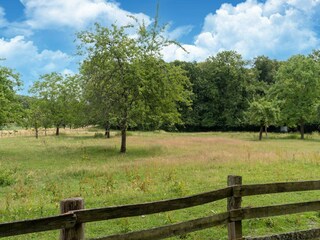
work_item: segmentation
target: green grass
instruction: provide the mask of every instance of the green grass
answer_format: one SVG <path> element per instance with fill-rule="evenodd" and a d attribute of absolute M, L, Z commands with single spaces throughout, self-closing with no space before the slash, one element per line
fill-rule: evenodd
<path fill-rule="evenodd" d="M 21 136 L 0 138 L 0 222 L 4 222 L 55 215 L 59 213 L 59 201 L 65 198 L 82 196 L 85 200 L 85 207 L 90 208 L 159 200 L 184 196 L 225 187 L 228 174 L 242 175 L 244 184 L 319 179 L 320 175 L 320 136 L 316 133 L 306 136 L 306 141 L 298 140 L 295 134 L 269 134 L 268 140 L 257 141 L 257 133 L 222 133 L 218 132 L 208 133 L 131 132 L 128 138 L 128 153 L 124 155 L 119 154 L 120 138 L 115 136 L 108 140 L 94 136 L 96 132 L 73 132 L 67 131 L 60 137 L 49 136 L 36 139 L 30 136 Z M 86 237 L 97 237 L 120 232 L 125 232 L 173 223 L 205 216 L 224 211 L 226 207 L 226 200 L 187 209 L 145 216 L 90 223 L 86 224 Z M 320 227 L 320 213 L 313 212 L 272 218 L 248 220 L 243 222 L 245 235 L 253 236 Z M 244 197 L 243 206 L 259 206 L 286 203 L 319 200 L 319 191 Z M 186 235 L 183 239 L 227 239 L 225 225 Z M 58 239 L 58 231 L 47 232 L 13 237 L 7 239 Z"/>

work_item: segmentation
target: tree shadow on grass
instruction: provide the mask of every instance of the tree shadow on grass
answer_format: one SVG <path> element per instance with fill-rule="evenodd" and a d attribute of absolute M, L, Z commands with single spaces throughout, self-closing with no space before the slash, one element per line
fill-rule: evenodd
<path fill-rule="evenodd" d="M 89 155 L 101 157 L 102 160 L 108 158 L 120 158 L 126 160 L 126 159 L 130 160 L 138 158 L 145 158 L 150 157 L 157 156 L 162 153 L 162 149 L 161 146 L 143 147 L 130 147 L 130 145 L 127 149 L 127 150 L 126 154 L 120 153 L 119 146 L 112 147 L 106 146 L 107 147 L 101 146 L 87 146 L 89 147 L 84 147 Z"/>
<path fill-rule="evenodd" d="M 61 146 L 50 147 L 50 150 L 47 150 L 48 153 L 52 158 L 53 154 L 55 159 L 59 159 L 63 161 L 72 161 L 77 160 L 87 162 L 89 163 L 87 164 L 103 162 L 120 161 L 122 162 L 127 161 L 132 161 L 137 160 L 143 158 L 148 158 L 158 156 L 162 154 L 163 150 L 161 146 L 148 146 L 134 147 L 128 146 L 126 154 L 120 153 L 120 149 L 118 145 L 113 146 L 115 147 L 107 146 L 87 146 L 84 144 L 83 146 L 73 147 L 73 146 L 66 148 L 61 148 Z"/>

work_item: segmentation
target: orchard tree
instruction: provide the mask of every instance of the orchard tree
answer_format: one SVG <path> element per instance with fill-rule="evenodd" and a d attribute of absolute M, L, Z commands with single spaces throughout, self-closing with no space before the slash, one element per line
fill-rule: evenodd
<path fill-rule="evenodd" d="M 267 129 L 270 125 L 274 125 L 275 124 L 279 121 L 280 117 L 280 110 L 276 102 L 274 101 L 269 100 L 265 98 L 259 98 L 261 99 L 254 100 L 250 102 L 248 110 L 245 113 L 248 124 L 257 125 L 260 127 L 259 136 L 259 140 L 262 140 L 263 128 L 265 129 L 266 136 L 267 134 Z"/>
<path fill-rule="evenodd" d="M 34 128 L 35 132 L 35 137 L 38 138 L 39 134 L 39 129 L 40 127 L 45 125 L 44 122 L 48 116 L 47 117 L 44 111 L 45 104 L 44 104 L 43 100 L 38 99 L 34 98 L 30 98 L 29 101 L 29 108 L 25 110 L 27 112 L 28 124 Z"/>
<path fill-rule="evenodd" d="M 0 127 L 10 122 L 12 122 L 16 121 L 20 114 L 22 109 L 17 98 L 16 91 L 17 87 L 21 86 L 21 83 L 19 79 L 19 74 L 16 73 L 12 70 L 6 67 L 0 66 L 0 122 Z"/>
<path fill-rule="evenodd" d="M 41 106 L 41 110 L 44 115 L 45 120 L 44 124 L 49 124 L 48 120 L 50 119 L 52 124 L 56 127 L 56 135 L 59 135 L 60 129 L 61 127 L 65 127 L 68 125 L 72 126 L 72 124 L 76 121 L 78 117 L 77 115 L 81 109 L 79 106 L 81 105 L 81 92 L 80 83 L 78 80 L 78 76 L 70 76 L 68 75 L 64 76 L 60 73 L 52 72 L 53 73 L 42 75 L 39 81 L 36 81 L 30 90 L 30 92 L 34 94 L 34 96 L 40 100 Z"/>
<path fill-rule="evenodd" d="M 107 92 L 105 91 L 105 87 L 103 84 L 99 85 L 99 84 L 95 85 L 96 82 L 90 80 L 85 83 L 84 92 L 84 98 L 86 102 L 84 111 L 88 114 L 87 121 L 91 124 L 97 124 L 105 129 L 105 137 L 110 139 L 110 129 L 112 124 L 116 126 L 116 121 L 113 120 L 111 113 L 111 103 L 108 98 Z"/>
<path fill-rule="evenodd" d="M 87 53 L 87 57 L 82 64 L 80 70 L 85 80 L 85 88 L 88 94 L 90 103 L 97 117 L 98 115 L 101 122 L 100 116 L 106 119 L 103 121 L 106 123 L 110 122 L 111 116 L 115 116 L 115 120 L 121 131 L 122 140 L 121 143 L 121 152 L 126 152 L 126 132 L 133 109 L 133 103 L 136 102 L 139 96 L 139 78 L 135 77 L 137 75 L 134 62 L 135 58 L 139 51 L 135 39 L 129 37 L 125 32 L 125 27 L 118 28 L 115 24 L 110 28 L 103 27 L 97 23 L 94 32 L 82 32 L 78 34 L 78 37 L 83 44 L 79 47 Z"/>
<path fill-rule="evenodd" d="M 75 127 L 83 126 L 87 125 L 86 107 L 84 99 L 84 91 L 82 86 L 83 84 L 83 80 L 79 74 L 73 75 L 65 75 L 63 81 L 63 85 L 62 91 L 64 96 L 66 96 L 65 105 L 66 110 L 65 111 L 66 116 L 65 117 L 65 125 L 69 125 L 70 128 Z"/>
<path fill-rule="evenodd" d="M 55 72 L 43 75 L 40 78 L 40 80 L 35 82 L 30 90 L 30 92 L 34 94 L 36 98 L 40 99 L 43 104 L 41 109 L 45 109 L 50 110 L 46 113 L 48 114 L 47 118 L 51 118 L 53 124 L 56 128 L 56 135 L 59 135 L 60 131 L 59 130 L 62 125 L 65 121 L 65 113 L 66 111 L 65 106 L 66 96 L 63 95 L 64 91 L 62 90 L 63 86 L 63 76 Z"/>
<path fill-rule="evenodd" d="M 94 108 L 101 112 L 100 116 L 104 117 L 106 123 L 113 121 L 117 124 L 121 131 L 121 142 L 120 153 L 126 153 L 126 132 L 128 127 L 149 123 L 157 127 L 166 124 L 174 124 L 180 122 L 180 114 L 178 110 L 179 103 L 183 102 L 190 103 L 189 79 L 185 76 L 185 72 L 179 67 L 170 65 L 162 60 L 160 53 L 163 47 L 173 43 L 163 37 L 162 33 L 164 29 L 159 26 L 156 18 L 152 26 L 148 27 L 143 23 L 131 28 L 131 32 L 135 31 L 134 37 L 129 35 L 127 31 L 128 27 L 124 26 L 120 27 L 113 25 L 109 28 L 96 24 L 94 32 L 87 31 L 79 33 L 78 37 L 81 42 L 79 48 L 86 58 L 81 65 L 81 72 L 86 82 L 85 89 L 89 89 L 91 93 L 97 94 L 96 98 L 101 99 L 100 103 L 96 104 L 92 101 Z"/>
<path fill-rule="evenodd" d="M 280 102 L 281 116 L 282 123 L 292 127 L 300 126 L 301 139 L 304 139 L 304 128 L 306 123 L 311 123 L 316 119 L 317 111 L 320 99 L 320 66 L 311 56 L 295 55 L 281 65 L 277 73 L 276 82 L 273 86 L 271 92 Z"/>

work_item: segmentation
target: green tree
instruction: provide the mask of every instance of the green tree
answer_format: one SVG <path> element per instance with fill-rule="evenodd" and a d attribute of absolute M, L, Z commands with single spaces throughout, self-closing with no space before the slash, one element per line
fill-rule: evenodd
<path fill-rule="evenodd" d="M 85 82 L 83 92 L 84 90 L 84 98 L 86 103 L 84 107 L 83 111 L 87 113 L 87 122 L 91 124 L 97 124 L 105 129 L 105 137 L 110 139 L 110 131 L 111 125 L 117 125 L 115 120 L 112 118 L 111 111 L 111 103 L 108 98 L 108 93 L 105 89 L 104 84 L 95 84 L 98 82 L 92 81 L 91 77 Z M 90 77 L 87 74 L 86 77 Z"/>
<path fill-rule="evenodd" d="M 0 127 L 8 123 L 16 121 L 20 116 L 21 114 L 21 110 L 22 110 L 17 97 L 16 92 L 17 87 L 21 86 L 21 83 L 19 78 L 19 74 L 15 73 L 13 70 L 6 67 L 0 66 L 0 122 Z"/>
<path fill-rule="evenodd" d="M 53 73 L 47 74 L 41 76 L 39 81 L 36 81 L 30 90 L 30 92 L 34 94 L 36 98 L 38 98 L 41 104 L 41 109 L 40 109 L 45 116 L 44 118 L 43 125 L 46 128 L 50 123 L 56 127 L 56 135 L 59 135 L 60 129 L 62 127 L 71 126 L 77 122 L 78 116 L 83 108 L 80 107 L 83 102 L 81 101 L 82 95 L 82 91 L 79 84 L 78 76 L 70 76 L 68 75 L 64 76 L 61 74 L 54 72 Z"/>
<path fill-rule="evenodd" d="M 65 75 L 63 80 L 63 84 L 62 93 L 66 97 L 64 101 L 65 109 L 65 125 L 69 125 L 70 128 L 75 127 L 82 127 L 87 125 L 86 109 L 84 97 L 84 91 L 82 86 L 83 84 L 83 80 L 79 74 L 73 75 Z"/>
<path fill-rule="evenodd" d="M 78 48 L 87 56 L 81 66 L 81 71 L 86 83 L 86 88 L 89 92 L 97 94 L 102 104 L 94 104 L 96 109 L 100 109 L 102 117 L 106 118 L 105 122 L 115 121 L 121 131 L 121 142 L 120 153 L 126 153 L 126 131 L 129 126 L 133 126 L 149 124 L 158 127 L 165 124 L 173 124 L 180 121 L 180 115 L 178 108 L 180 102 L 189 103 L 189 99 L 190 93 L 187 89 L 190 83 L 184 72 L 181 68 L 165 63 L 161 58 L 160 52 L 163 47 L 171 43 L 161 35 L 163 28 L 158 26 L 157 17 L 154 24 L 151 28 L 146 27 L 143 23 L 134 28 L 136 32 L 136 37 L 134 38 L 128 35 L 126 26 L 118 27 L 114 25 L 110 28 L 96 24 L 95 31 L 91 32 L 87 31 L 79 33 L 78 37 L 82 44 Z M 97 101 L 90 101 L 93 103 Z"/>
<path fill-rule="evenodd" d="M 306 123 L 310 123 L 316 119 L 317 109 L 319 105 L 320 91 L 320 66 L 313 58 L 301 55 L 295 55 L 281 65 L 277 73 L 276 82 L 272 88 L 272 95 L 278 99 L 280 103 L 281 115 L 282 123 L 292 127 L 299 125 L 300 127 L 301 139 L 304 139 L 304 128 Z"/>
<path fill-rule="evenodd" d="M 272 60 L 269 58 L 265 56 L 259 56 L 255 58 L 253 62 L 253 68 L 257 71 L 258 75 L 258 81 L 261 82 L 271 85 L 275 82 L 276 74 L 280 64 L 279 63 L 277 60 Z"/>
<path fill-rule="evenodd" d="M 38 138 L 39 134 L 39 129 L 40 127 L 45 125 L 46 118 L 47 116 L 44 111 L 44 109 L 45 105 L 43 101 L 35 98 L 30 98 L 29 101 L 29 108 L 26 110 L 28 122 L 29 126 L 33 127 L 35 131 L 35 137 Z"/>
<path fill-rule="evenodd" d="M 203 127 L 209 127 L 214 125 L 215 118 L 211 115 L 213 107 L 210 100 L 216 96 L 214 91 L 216 86 L 210 86 L 208 82 L 205 82 L 206 79 L 203 76 L 202 70 L 197 62 L 174 61 L 170 64 L 180 67 L 184 70 L 191 83 L 192 89 L 192 93 L 191 97 L 192 103 L 192 107 L 183 103 L 180 107 L 180 110 L 182 117 L 183 126 L 179 126 L 191 130 L 198 130 Z"/>
<path fill-rule="evenodd" d="M 242 59 L 241 55 L 233 51 L 225 51 L 219 53 L 214 57 L 210 57 L 200 65 L 203 73 L 202 85 L 203 91 L 208 92 L 203 95 L 208 97 L 203 100 L 202 105 L 211 113 L 206 119 L 211 119 L 211 123 L 214 124 L 220 128 L 224 128 L 240 126 L 243 122 L 244 113 L 248 106 L 248 102 L 251 100 L 255 90 L 252 86 L 255 78 L 255 75 L 252 70 L 248 68 L 248 62 Z"/>
<path fill-rule="evenodd" d="M 260 127 L 259 136 L 259 140 L 262 140 L 263 128 L 265 129 L 265 133 L 267 134 L 267 130 L 270 125 L 274 125 L 275 124 L 279 121 L 280 117 L 280 110 L 277 103 L 274 101 L 269 100 L 265 98 L 259 98 L 259 99 L 251 101 L 248 109 L 245 113 L 248 123 L 253 125 L 257 125 Z"/>

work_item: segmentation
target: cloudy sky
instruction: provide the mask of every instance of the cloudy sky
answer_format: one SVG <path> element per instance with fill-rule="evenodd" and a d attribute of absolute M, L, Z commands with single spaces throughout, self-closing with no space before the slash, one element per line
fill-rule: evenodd
<path fill-rule="evenodd" d="M 160 18 L 162 22 L 169 23 L 168 36 L 177 40 L 188 50 L 188 54 L 174 46 L 164 49 L 163 54 L 167 61 L 175 60 L 200 61 L 223 50 L 236 50 L 247 59 L 260 55 L 264 55 L 278 59 L 285 59 L 294 54 L 307 54 L 313 49 L 320 49 L 320 0 L 228 0 L 160 0 Z M 155 14 L 157 0 L 0 0 L 0 58 L 6 58 L 0 64 L 13 68 L 22 75 L 26 90 L 41 74 L 55 71 L 66 73 L 72 73 L 77 72 L 78 62 L 74 40 L 76 32 L 87 29 L 96 21 L 108 26 L 113 22 L 119 25 L 128 24 L 131 20 L 127 16 L 132 15 L 151 23 Z"/>

